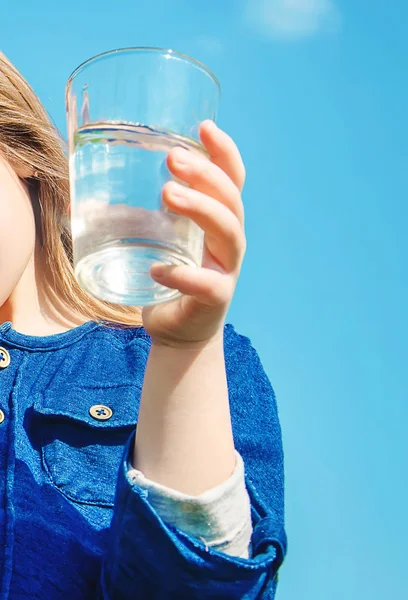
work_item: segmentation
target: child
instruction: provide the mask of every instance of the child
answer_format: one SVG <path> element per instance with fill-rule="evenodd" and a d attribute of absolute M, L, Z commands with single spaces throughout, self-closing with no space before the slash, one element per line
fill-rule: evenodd
<path fill-rule="evenodd" d="M 173 302 L 142 308 L 115 307 L 88 296 L 78 285 L 73 275 L 71 238 L 67 224 L 69 212 L 68 167 L 63 145 L 34 92 L 4 55 L 0 54 L 0 385 L 1 512 L 0 595 L 2 599 L 80 600 L 193 599 L 274 599 L 278 570 L 287 549 L 283 521 L 283 460 L 281 438 L 274 393 L 251 341 L 225 322 L 245 253 L 244 214 L 240 193 L 246 173 L 234 142 L 210 120 L 201 124 L 200 137 L 212 160 L 197 158 L 177 147 L 170 152 L 166 163 L 173 174 L 190 185 L 190 189 L 171 181 L 163 187 L 163 201 L 174 211 L 192 218 L 206 231 L 203 267 L 154 265 L 150 275 L 168 287 L 179 289 L 183 295 Z"/>

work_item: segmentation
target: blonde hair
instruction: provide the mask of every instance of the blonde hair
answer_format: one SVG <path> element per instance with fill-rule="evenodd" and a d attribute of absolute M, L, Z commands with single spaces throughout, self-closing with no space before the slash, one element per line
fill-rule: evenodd
<path fill-rule="evenodd" d="M 38 234 L 42 242 L 42 256 L 46 271 L 52 274 L 51 291 L 69 309 L 89 320 L 99 320 L 133 326 L 142 325 L 141 307 L 125 307 L 99 301 L 86 293 L 79 285 L 74 275 L 72 263 L 72 238 L 67 222 L 69 207 L 69 186 L 68 163 L 65 144 L 33 90 L 4 54 L 0 52 L 0 154 L 12 165 L 18 165 L 24 169 L 35 173 L 40 211 L 40 230 Z"/>

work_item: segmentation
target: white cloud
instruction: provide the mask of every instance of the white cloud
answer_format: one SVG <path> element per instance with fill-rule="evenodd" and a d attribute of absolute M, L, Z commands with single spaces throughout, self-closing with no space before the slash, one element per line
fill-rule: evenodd
<path fill-rule="evenodd" d="M 246 22 L 260 32 L 270 37 L 292 39 L 308 37 L 320 31 L 332 31 L 338 28 L 340 21 L 340 13 L 333 0 L 247 0 L 245 15 Z"/>

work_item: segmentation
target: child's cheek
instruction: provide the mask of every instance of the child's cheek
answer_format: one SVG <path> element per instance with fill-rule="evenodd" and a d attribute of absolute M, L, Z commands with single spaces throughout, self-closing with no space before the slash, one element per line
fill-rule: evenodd
<path fill-rule="evenodd" d="M 31 261 L 35 245 L 35 221 L 28 189 L 4 161 L 0 157 L 0 283 L 0 306 L 5 302 L 15 288 Z"/>

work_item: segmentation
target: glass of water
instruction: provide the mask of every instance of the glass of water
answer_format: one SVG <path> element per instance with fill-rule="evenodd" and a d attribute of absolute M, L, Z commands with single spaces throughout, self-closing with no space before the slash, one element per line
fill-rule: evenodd
<path fill-rule="evenodd" d="M 161 48 L 127 48 L 107 52 L 90 59 L 78 67 L 69 78 L 66 89 L 71 201 L 71 222 L 73 242 L 75 275 L 81 286 L 96 298 L 116 304 L 142 306 L 167 302 L 180 296 L 180 292 L 166 287 L 154 281 L 149 274 L 150 265 L 155 262 L 178 265 L 183 264 L 199 267 L 202 263 L 204 232 L 192 219 L 174 213 L 162 203 L 161 192 L 165 182 L 173 178 L 166 166 L 166 156 L 173 146 L 180 146 L 197 155 L 207 155 L 198 135 L 199 124 L 206 119 L 215 120 L 220 90 L 217 78 L 201 63 L 183 54 Z"/>

